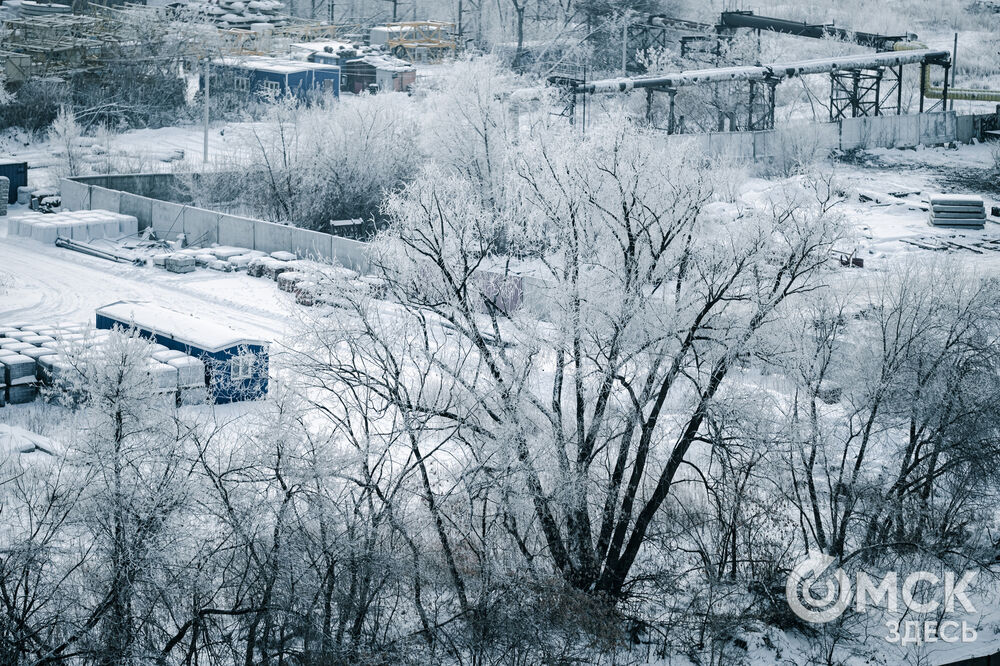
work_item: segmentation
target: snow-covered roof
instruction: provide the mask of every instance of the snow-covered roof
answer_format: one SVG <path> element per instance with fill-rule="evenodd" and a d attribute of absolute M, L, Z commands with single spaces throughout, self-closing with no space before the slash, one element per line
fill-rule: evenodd
<path fill-rule="evenodd" d="M 293 43 L 289 45 L 291 49 L 305 51 L 311 53 L 318 53 L 322 52 L 335 53 L 341 50 L 357 48 L 350 43 L 337 41 L 317 41 L 315 42 L 309 42 Z"/>
<path fill-rule="evenodd" d="M 410 63 L 404 60 L 388 55 L 367 54 L 358 58 L 347 61 L 347 64 L 361 62 L 374 67 L 379 70 L 386 71 L 405 72 L 416 71 L 416 68 Z"/>
<path fill-rule="evenodd" d="M 223 324 L 203 319 L 150 303 L 130 301 L 120 301 L 98 308 L 97 313 L 123 323 L 133 324 L 138 328 L 198 349 L 213 353 L 234 347 L 245 345 L 266 346 L 267 342 L 249 337 Z"/>
<path fill-rule="evenodd" d="M 286 59 L 263 56 L 240 56 L 238 57 L 223 57 L 214 59 L 212 64 L 230 67 L 235 67 L 255 71 L 262 71 L 281 74 L 288 74 L 311 70 L 316 71 L 339 71 L 339 67 L 335 65 L 323 64 L 290 59 Z"/>

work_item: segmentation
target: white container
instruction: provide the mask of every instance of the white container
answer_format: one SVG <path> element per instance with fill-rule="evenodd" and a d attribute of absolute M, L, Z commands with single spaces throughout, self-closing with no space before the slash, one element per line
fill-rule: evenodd
<path fill-rule="evenodd" d="M 178 370 L 178 385 L 181 387 L 199 386 L 204 386 L 206 382 L 205 373 L 205 365 L 200 359 L 185 355 L 181 357 L 171 359 L 166 362 Z"/>
<path fill-rule="evenodd" d="M 178 375 L 178 370 L 173 366 L 151 360 L 147 367 L 147 371 L 150 375 L 153 381 L 154 386 L 157 391 L 171 391 L 176 390 L 178 383 L 177 379 Z"/>
<path fill-rule="evenodd" d="M 86 221 L 74 221 L 72 224 L 72 239 L 84 241 L 88 240 L 88 226 Z"/>
<path fill-rule="evenodd" d="M 57 237 L 57 226 L 47 222 L 39 222 L 33 226 L 31 235 L 32 239 L 45 243 L 54 244 Z"/>
<path fill-rule="evenodd" d="M 119 234 L 124 235 L 138 235 L 138 221 L 136 217 L 128 215 L 119 215 Z"/>
<path fill-rule="evenodd" d="M 162 363 L 167 363 L 173 359 L 185 357 L 187 356 L 182 351 L 166 349 L 161 351 L 156 351 L 150 355 L 155 360 Z"/>

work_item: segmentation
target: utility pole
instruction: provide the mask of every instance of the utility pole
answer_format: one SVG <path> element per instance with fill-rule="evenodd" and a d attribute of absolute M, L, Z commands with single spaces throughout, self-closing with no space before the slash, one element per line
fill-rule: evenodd
<path fill-rule="evenodd" d="M 954 90 L 955 84 L 955 76 L 957 68 L 957 51 L 958 35 L 957 31 L 954 35 L 954 41 L 952 57 L 951 80 L 951 86 Z M 954 96 L 949 102 L 949 110 L 954 110 Z"/>
<path fill-rule="evenodd" d="M 622 77 L 627 76 L 627 42 L 630 10 L 626 10 L 623 15 L 622 20 L 623 20 L 622 31 Z"/>
<path fill-rule="evenodd" d="M 207 55 L 204 61 L 204 71 L 203 69 L 204 81 L 203 118 L 204 124 L 203 147 L 203 162 L 208 163 L 209 147 L 209 130 L 210 108 L 210 62 Z"/>

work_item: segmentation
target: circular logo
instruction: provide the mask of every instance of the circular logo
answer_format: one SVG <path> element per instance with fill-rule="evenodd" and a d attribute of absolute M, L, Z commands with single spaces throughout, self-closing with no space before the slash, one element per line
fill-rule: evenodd
<path fill-rule="evenodd" d="M 809 622 L 821 624 L 829 622 L 839 617 L 849 606 L 851 594 L 850 582 L 847 574 L 840 567 L 828 572 L 835 559 L 830 556 L 820 553 L 813 553 L 790 572 L 786 584 L 786 599 L 793 612 L 800 618 Z"/>

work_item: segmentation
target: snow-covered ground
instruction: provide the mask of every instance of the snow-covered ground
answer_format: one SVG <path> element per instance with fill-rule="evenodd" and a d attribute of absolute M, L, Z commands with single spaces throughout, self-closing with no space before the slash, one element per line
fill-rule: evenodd
<path fill-rule="evenodd" d="M 291 309 L 295 307 L 293 296 L 278 290 L 273 282 L 251 278 L 244 273 L 227 273 L 205 270 L 184 274 L 176 274 L 153 268 L 112 262 L 7 234 L 7 218 L 0 218 L 0 270 L 10 282 L 6 292 L 0 295 L 0 321 L 23 320 L 93 322 L 95 308 L 122 299 L 150 300 L 165 306 L 226 323 L 255 337 L 278 342 L 286 335 L 293 320 Z M 7 217 L 17 217 L 24 207 L 12 207 Z"/>

